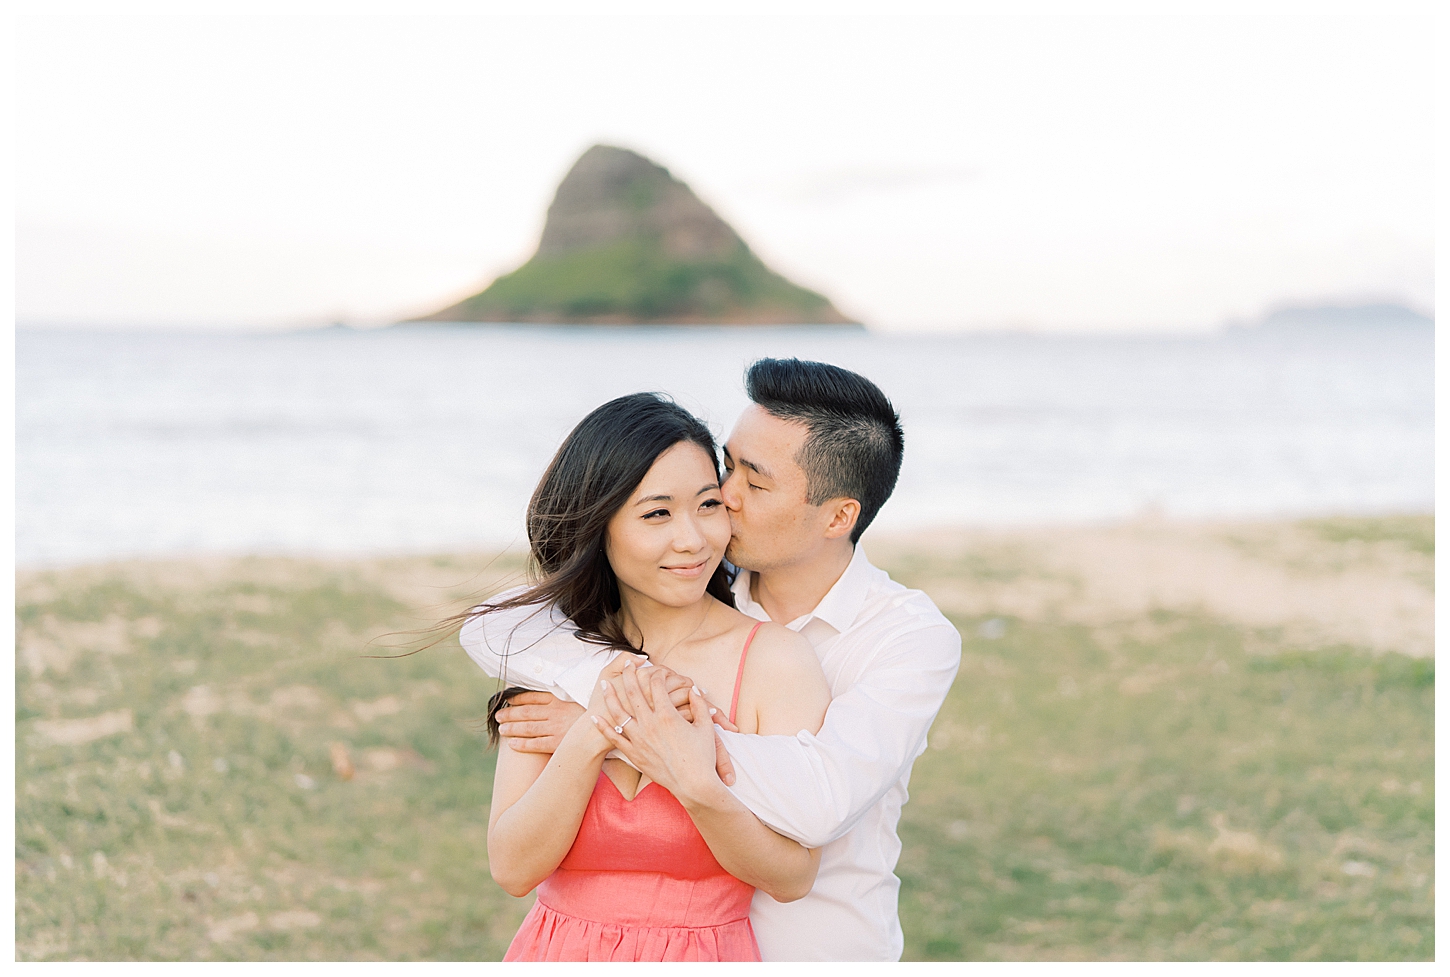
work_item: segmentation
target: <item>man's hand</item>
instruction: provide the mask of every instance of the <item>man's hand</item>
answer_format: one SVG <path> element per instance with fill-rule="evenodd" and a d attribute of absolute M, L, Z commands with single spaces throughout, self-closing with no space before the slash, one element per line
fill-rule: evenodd
<path fill-rule="evenodd" d="M 546 692 L 527 691 L 515 696 L 508 705 L 496 714 L 500 735 L 511 749 L 520 752 L 551 754 L 555 752 L 563 738 L 573 724 L 585 711 L 583 707 L 573 702 L 561 700 Z"/>
<path fill-rule="evenodd" d="M 727 786 L 732 786 L 736 781 L 736 776 L 731 759 L 722 739 L 717 731 L 715 737 L 716 759 L 716 771 L 722 782 Z M 716 718 L 717 724 L 723 725 L 729 722 L 726 719 L 723 724 L 717 714 Z"/>

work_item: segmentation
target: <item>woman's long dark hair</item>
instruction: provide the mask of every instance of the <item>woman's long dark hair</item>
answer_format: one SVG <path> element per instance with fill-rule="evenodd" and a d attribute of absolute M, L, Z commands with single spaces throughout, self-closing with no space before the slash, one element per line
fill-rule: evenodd
<path fill-rule="evenodd" d="M 683 441 L 697 445 L 708 455 L 719 476 L 715 441 L 704 423 L 666 397 L 656 393 L 637 393 L 614 399 L 591 412 L 568 435 L 547 468 L 530 501 L 526 517 L 530 554 L 529 588 L 507 599 L 477 605 L 461 618 L 538 604 L 554 604 L 572 621 L 581 640 L 621 650 L 646 651 L 631 645 L 619 620 L 620 600 L 618 582 L 605 554 L 607 526 L 662 454 Z M 706 593 L 734 607 L 730 576 L 722 559 L 707 584 Z M 491 743 L 497 740 L 496 712 L 522 688 L 508 688 L 491 698 L 487 721 Z"/>

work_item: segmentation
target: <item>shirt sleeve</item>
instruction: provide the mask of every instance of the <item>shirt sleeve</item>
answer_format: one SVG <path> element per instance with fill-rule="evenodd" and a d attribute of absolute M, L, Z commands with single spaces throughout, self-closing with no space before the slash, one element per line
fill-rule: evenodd
<path fill-rule="evenodd" d="M 820 847 L 846 834 L 906 774 L 925 746 L 927 733 L 953 682 L 960 663 L 961 636 L 948 622 L 890 639 L 852 687 L 832 700 L 819 733 L 784 736 L 743 735 L 721 731 L 738 779 L 731 791 L 768 826 L 810 848 Z"/>
<path fill-rule="evenodd" d="M 537 605 L 472 615 L 459 631 L 459 641 L 466 653 L 489 676 L 503 681 L 508 685 L 549 692 L 559 698 L 587 704 L 600 672 L 616 653 L 579 638 L 567 619 L 553 605 Z M 523 590 L 518 588 L 498 596 L 504 599 Z"/>

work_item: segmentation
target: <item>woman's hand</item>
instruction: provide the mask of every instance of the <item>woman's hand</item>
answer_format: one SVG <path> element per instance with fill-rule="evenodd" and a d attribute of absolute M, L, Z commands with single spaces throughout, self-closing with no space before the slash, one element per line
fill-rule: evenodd
<path fill-rule="evenodd" d="M 625 668 L 633 668 L 647 659 L 640 655 L 622 652 L 600 671 L 600 681 L 593 691 L 588 705 L 583 713 L 578 716 L 566 736 L 581 737 L 589 744 L 589 748 L 602 755 L 609 752 L 612 747 L 597 731 L 602 724 L 591 721 L 596 718 L 607 719 L 609 714 L 603 690 L 612 681 L 617 681 Z"/>
<path fill-rule="evenodd" d="M 614 681 L 602 681 L 595 698 L 603 700 L 604 714 L 590 716 L 603 737 L 645 775 L 665 788 L 683 803 L 724 786 L 716 774 L 717 751 L 713 717 L 715 711 L 693 685 L 688 692 L 692 719 L 687 721 L 669 698 L 668 678 L 662 668 L 641 669 L 625 663 Z"/>
<path fill-rule="evenodd" d="M 633 666 L 637 667 L 648 662 L 644 655 L 621 652 L 602 669 L 599 676 L 600 681 L 593 691 L 586 708 L 589 713 L 602 716 L 606 715 L 603 696 L 603 685 L 619 678 L 626 667 Z"/>

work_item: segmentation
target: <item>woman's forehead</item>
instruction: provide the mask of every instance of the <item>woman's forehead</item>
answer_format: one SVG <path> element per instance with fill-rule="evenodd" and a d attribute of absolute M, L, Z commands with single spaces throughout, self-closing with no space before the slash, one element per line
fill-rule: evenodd
<path fill-rule="evenodd" d="M 715 460 L 700 445 L 685 440 L 674 445 L 659 456 L 646 474 L 641 484 L 642 486 L 662 480 L 697 479 L 704 473 L 713 479 L 715 472 Z"/>

